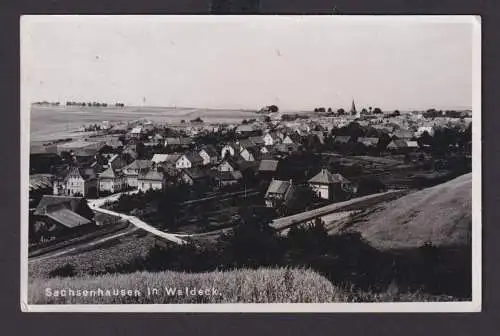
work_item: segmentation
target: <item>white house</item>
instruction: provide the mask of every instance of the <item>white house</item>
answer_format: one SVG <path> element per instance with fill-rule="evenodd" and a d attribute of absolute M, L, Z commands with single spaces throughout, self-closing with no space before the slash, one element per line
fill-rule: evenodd
<path fill-rule="evenodd" d="M 163 190 L 165 186 L 166 180 L 163 173 L 155 170 L 151 170 L 144 174 L 140 174 L 138 178 L 138 189 L 143 192 L 146 192 L 150 190 Z"/>
<path fill-rule="evenodd" d="M 265 134 L 263 138 L 265 146 L 272 146 L 280 142 L 280 138 L 277 133 L 273 132 L 271 132 L 266 134 Z"/>
<path fill-rule="evenodd" d="M 340 174 L 332 174 L 328 169 L 322 169 L 320 172 L 309 180 L 308 183 L 312 190 L 314 190 L 320 198 L 331 200 L 341 200 L 345 198 L 350 195 L 351 191 L 351 185 L 350 181 L 345 178 Z"/>
<path fill-rule="evenodd" d="M 260 151 L 255 148 L 251 147 L 247 148 L 246 148 L 241 151 L 240 156 L 246 161 L 255 161 L 259 159 L 261 155 Z"/>
<path fill-rule="evenodd" d="M 226 160 L 225 160 L 219 164 L 217 168 L 218 171 L 220 172 L 235 171 L 236 169 L 236 167 L 232 164 Z"/>
<path fill-rule="evenodd" d="M 265 197 L 265 203 L 267 207 L 277 207 L 281 205 L 287 206 L 291 200 L 293 196 L 295 189 L 293 185 L 292 180 L 286 181 L 272 179 L 270 184 L 266 192 Z"/>
<path fill-rule="evenodd" d="M 211 146 L 206 146 L 200 150 L 198 154 L 202 157 L 203 161 L 203 165 L 216 164 L 218 160 L 217 153 L 217 151 Z"/>
<path fill-rule="evenodd" d="M 67 175 L 62 179 L 54 181 L 53 187 L 53 191 L 55 195 L 67 195 L 71 196 L 76 195 L 87 196 L 89 192 L 92 188 L 97 188 L 97 177 L 94 170 L 90 168 L 85 169 L 85 168 L 74 167 L 69 170 Z"/>
<path fill-rule="evenodd" d="M 234 155 L 239 153 L 238 146 L 234 144 L 228 144 L 224 146 L 221 151 L 221 158 L 223 159 L 229 154 L 230 156 L 234 156 Z"/>
<path fill-rule="evenodd" d="M 138 176 L 147 172 L 153 165 L 152 161 L 146 160 L 136 160 L 130 164 L 122 169 L 126 179 L 127 184 L 132 187 L 137 187 L 138 180 Z"/>
<path fill-rule="evenodd" d="M 112 193 L 120 192 L 125 188 L 126 184 L 126 179 L 122 172 L 114 169 L 110 167 L 99 175 L 99 191 L 104 191 Z"/>
<path fill-rule="evenodd" d="M 179 169 L 184 169 L 191 168 L 197 166 L 203 165 L 203 159 L 198 153 L 190 152 L 180 156 L 178 160 L 176 162 L 176 168 Z"/>

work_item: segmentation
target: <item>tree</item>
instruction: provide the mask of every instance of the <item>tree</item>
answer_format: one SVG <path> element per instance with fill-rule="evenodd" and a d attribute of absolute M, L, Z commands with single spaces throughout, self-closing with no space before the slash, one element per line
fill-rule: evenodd
<path fill-rule="evenodd" d="M 265 123 L 271 122 L 271 118 L 269 116 L 265 116 L 264 118 L 264 122 L 267 122 Z"/>
<path fill-rule="evenodd" d="M 274 105 L 270 105 L 268 108 L 271 113 L 277 113 L 279 110 L 278 106 Z"/>
<path fill-rule="evenodd" d="M 399 110 L 395 110 L 392 115 L 395 116 L 400 116 L 401 114 Z"/>
<path fill-rule="evenodd" d="M 365 108 L 364 107 L 361 111 L 361 115 L 367 115 L 368 114 L 368 110 Z"/>
<path fill-rule="evenodd" d="M 332 113 L 333 112 L 331 107 L 329 107 L 327 111 L 328 113 Z"/>
<path fill-rule="evenodd" d="M 377 107 L 376 106 L 373 110 L 373 113 L 376 114 L 381 114 L 383 113 L 381 109 Z"/>
<path fill-rule="evenodd" d="M 337 111 L 337 114 L 340 115 L 345 115 L 345 110 L 343 108 L 339 108 Z"/>

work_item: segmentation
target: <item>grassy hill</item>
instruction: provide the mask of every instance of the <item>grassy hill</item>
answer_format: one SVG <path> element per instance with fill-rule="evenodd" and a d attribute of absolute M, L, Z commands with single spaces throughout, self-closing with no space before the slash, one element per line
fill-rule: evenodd
<path fill-rule="evenodd" d="M 472 174 L 466 174 L 445 183 L 409 194 L 394 201 L 383 204 L 354 216 L 348 221 L 343 224 L 341 230 L 352 230 L 360 232 L 369 243 L 382 250 L 420 247 L 427 242 L 440 247 L 459 247 L 470 246 L 471 242 L 472 212 Z"/>
<path fill-rule="evenodd" d="M 28 300 L 30 304 L 156 304 L 179 303 L 292 303 L 402 301 L 449 301 L 450 297 L 425 295 L 418 293 L 398 293 L 397 288 L 392 288 L 384 293 L 371 293 L 355 292 L 350 288 L 343 288 L 335 286 L 324 277 L 310 270 L 302 269 L 276 268 L 277 269 L 261 268 L 256 270 L 244 269 L 223 272 L 219 271 L 203 273 L 185 273 L 169 271 L 155 273 L 139 272 L 128 274 L 117 274 L 107 275 L 44 279 L 38 278 L 30 280 L 28 287 Z M 50 288 L 52 295 L 58 290 L 64 289 L 97 291 L 97 289 L 122 289 L 140 292 L 140 296 L 111 296 L 90 296 L 89 292 L 87 296 L 69 296 L 67 291 L 66 296 L 46 296 L 46 288 Z M 185 287 L 207 290 L 203 295 L 185 295 Z M 164 287 L 181 291 L 182 295 L 168 294 Z M 158 288 L 158 294 L 148 295 L 148 288 Z"/>

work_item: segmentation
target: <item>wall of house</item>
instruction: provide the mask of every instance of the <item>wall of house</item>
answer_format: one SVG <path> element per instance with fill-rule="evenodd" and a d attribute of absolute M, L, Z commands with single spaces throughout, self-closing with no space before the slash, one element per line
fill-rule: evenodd
<path fill-rule="evenodd" d="M 138 189 L 141 191 L 145 192 L 149 190 L 163 190 L 164 185 L 163 181 L 145 180 L 138 180 Z"/>
<path fill-rule="evenodd" d="M 234 149 L 230 146 L 226 146 L 222 149 L 221 154 L 221 158 L 224 158 L 229 151 L 229 153 L 232 157 L 233 155 L 234 157 L 235 153 Z"/>
<path fill-rule="evenodd" d="M 219 165 L 218 167 L 218 171 L 222 171 L 220 172 L 227 171 L 233 171 L 233 169 L 231 165 L 226 162 L 224 163 Z"/>
<path fill-rule="evenodd" d="M 102 191 L 108 191 L 113 193 L 115 192 L 119 192 L 124 189 L 125 184 L 125 180 L 122 178 L 116 178 L 114 179 L 101 179 L 99 182 L 99 190 Z"/>
<path fill-rule="evenodd" d="M 69 177 L 67 180 L 66 186 L 67 194 L 70 195 L 81 194 L 82 196 L 86 196 L 87 194 L 88 188 L 86 185 L 86 181 L 81 178 L 73 177 Z"/>
<path fill-rule="evenodd" d="M 184 156 L 182 156 L 176 163 L 176 168 L 180 169 L 187 168 L 191 168 L 192 166 L 191 162 Z"/>
<path fill-rule="evenodd" d="M 319 197 L 323 199 L 329 199 L 330 195 L 330 189 L 328 185 L 312 184 L 310 184 L 311 189 L 316 192 Z"/>

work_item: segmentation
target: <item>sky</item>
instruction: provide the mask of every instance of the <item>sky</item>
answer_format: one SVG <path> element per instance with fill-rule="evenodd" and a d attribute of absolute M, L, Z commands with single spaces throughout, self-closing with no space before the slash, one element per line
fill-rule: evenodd
<path fill-rule="evenodd" d="M 258 109 L 273 103 L 286 110 L 310 110 L 316 107 L 349 108 L 353 99 L 358 107 L 378 107 L 385 109 L 470 108 L 472 104 L 473 19 L 444 20 L 436 18 L 402 17 L 293 16 L 287 17 L 269 16 L 24 16 L 21 21 L 21 64 L 22 92 L 32 101 L 77 101 L 122 102 L 128 105 Z"/>

